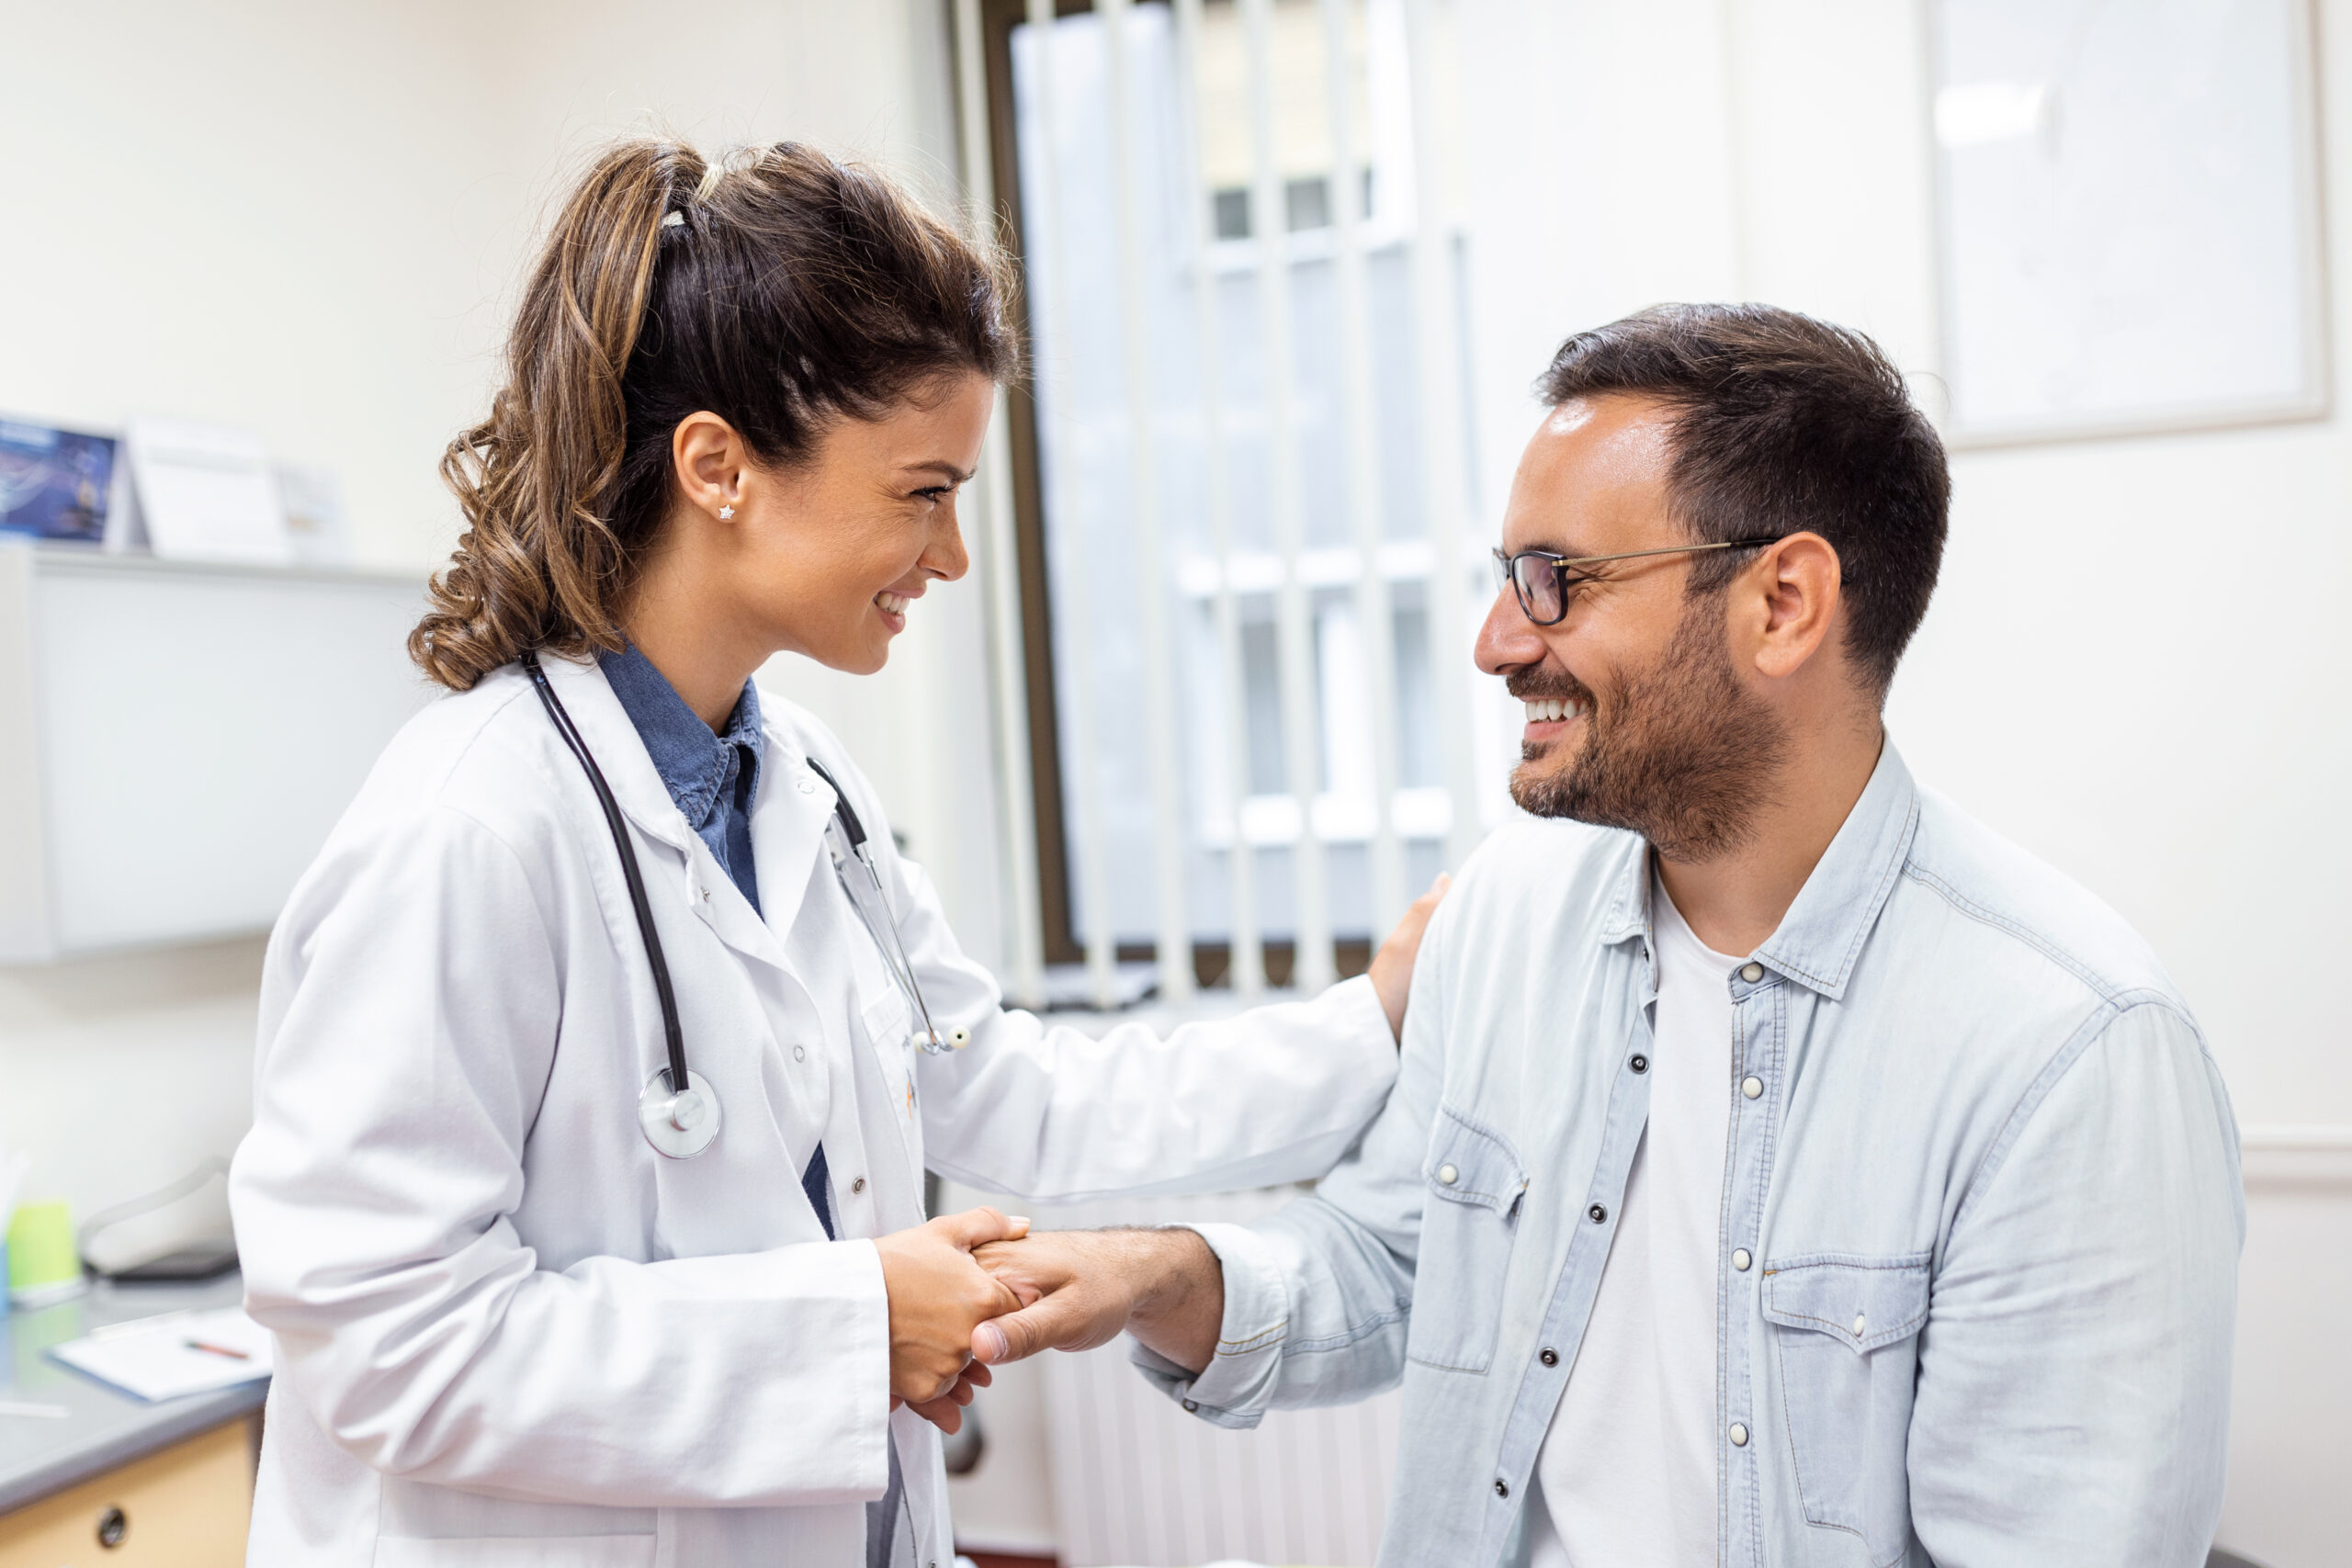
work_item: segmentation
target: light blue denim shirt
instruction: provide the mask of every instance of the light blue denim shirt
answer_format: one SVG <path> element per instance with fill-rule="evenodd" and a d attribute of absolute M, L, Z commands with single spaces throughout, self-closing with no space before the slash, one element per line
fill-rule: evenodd
<path fill-rule="evenodd" d="M 1717 1278 L 1719 1562 L 1729 1565 L 2110 1564 L 2124 1568 L 2201 1565 L 2222 1504 L 2236 1259 L 2245 1224 L 2234 1121 L 2197 1025 L 2147 947 L 2097 899 L 1916 785 L 1890 743 L 1862 795 L 1773 936 L 1726 976 L 1735 1029 Z M 1402 1382 L 1402 1439 L 1380 1562 L 1401 1568 L 1522 1562 L 1535 1458 L 1577 1355 L 1646 1113 L 1655 984 L 1646 847 L 1630 833 L 1532 821 L 1498 830 L 1473 859 L 1430 928 L 1416 972 L 1398 1087 L 1357 1150 L 1310 1196 L 1257 1224 L 1198 1226 L 1223 1260 L 1227 1306 L 1216 1359 L 1197 1380 L 1142 1351 L 1146 1372 L 1213 1422 L 1246 1427 L 1272 1406 L 1341 1404 Z"/>

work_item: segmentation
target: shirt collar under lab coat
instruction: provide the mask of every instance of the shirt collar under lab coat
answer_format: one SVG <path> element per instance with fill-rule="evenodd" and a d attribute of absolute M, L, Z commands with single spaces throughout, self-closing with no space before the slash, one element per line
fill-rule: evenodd
<path fill-rule="evenodd" d="M 774 712 L 762 712 L 762 774 L 752 811 L 751 834 L 763 912 L 753 909 L 688 823 L 605 673 L 596 662 L 542 654 L 542 666 L 598 764 L 623 813 L 639 830 L 684 857 L 687 897 L 695 915 L 737 952 L 789 972 L 781 934 L 789 932 L 804 901 L 836 796 L 810 767 L 801 742 Z M 657 897 L 653 867 L 648 865 L 649 894 Z"/>
<path fill-rule="evenodd" d="M 729 754 L 739 746 L 747 751 L 752 796 L 755 798 L 763 752 L 760 703 L 755 683 L 746 680 L 724 732 L 715 734 L 659 671 L 632 642 L 618 652 L 601 652 L 597 660 L 616 695 L 629 716 L 673 798 L 691 827 L 699 831 L 708 823 L 729 775 Z"/>

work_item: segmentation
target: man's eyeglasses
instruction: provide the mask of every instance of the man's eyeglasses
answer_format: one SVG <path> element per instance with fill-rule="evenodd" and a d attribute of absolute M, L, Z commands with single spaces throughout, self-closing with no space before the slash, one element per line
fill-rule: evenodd
<path fill-rule="evenodd" d="M 1780 542 L 1776 537 L 1751 537 L 1683 547 L 1671 547 L 1589 557 L 1567 557 L 1551 551 L 1529 550 L 1508 556 L 1498 547 L 1491 552 L 1496 565 L 1498 587 L 1511 586 L 1528 620 L 1538 626 L 1555 626 L 1566 617 L 1571 587 L 1588 580 L 1587 574 L 1569 570 L 1616 560 L 1726 549 L 1760 547 Z"/>

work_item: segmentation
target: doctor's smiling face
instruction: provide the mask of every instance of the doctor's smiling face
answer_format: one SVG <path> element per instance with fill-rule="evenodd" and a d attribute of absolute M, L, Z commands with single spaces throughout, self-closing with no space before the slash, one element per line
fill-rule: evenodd
<path fill-rule="evenodd" d="M 726 626 L 754 660 L 790 650 L 849 673 L 879 671 L 913 606 L 933 582 L 956 581 L 969 568 L 956 511 L 960 489 L 977 468 L 994 396 L 994 381 L 975 371 L 934 378 L 874 418 L 839 417 L 828 423 L 801 459 L 782 467 L 757 464 L 727 422 L 705 412 L 682 422 L 673 436 L 677 495 L 630 618 L 633 634 L 661 596 L 674 596 L 708 630 Z"/>

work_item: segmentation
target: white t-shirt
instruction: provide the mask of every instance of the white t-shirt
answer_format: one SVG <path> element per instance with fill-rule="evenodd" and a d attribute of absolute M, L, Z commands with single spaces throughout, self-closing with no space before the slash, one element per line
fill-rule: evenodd
<path fill-rule="evenodd" d="M 1532 1518 L 1532 1568 L 1686 1568 L 1717 1562 L 1717 1281 L 1733 1077 L 1729 976 L 1740 961 L 1704 947 L 1653 876 L 1652 896 L 1658 974 L 1647 1125 L 1631 1168 L 1616 1231 L 1585 1335 L 1537 1462 L 1540 1505 Z"/>

